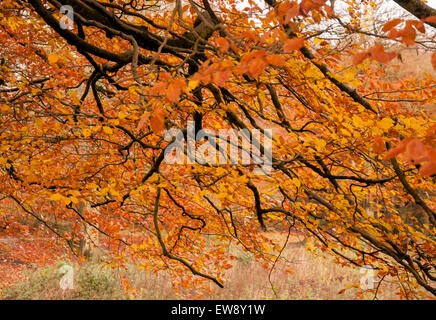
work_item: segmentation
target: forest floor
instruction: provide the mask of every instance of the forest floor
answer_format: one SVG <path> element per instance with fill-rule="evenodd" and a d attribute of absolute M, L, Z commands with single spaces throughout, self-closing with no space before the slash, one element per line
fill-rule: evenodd
<path fill-rule="evenodd" d="M 251 255 L 241 251 L 235 251 L 237 258 L 232 267 L 226 273 L 224 290 L 217 288 L 212 293 L 199 294 L 194 290 L 176 291 L 167 273 L 152 274 L 139 270 L 132 265 L 128 269 L 121 272 L 108 268 L 100 261 L 90 261 L 80 264 L 71 260 L 56 250 L 42 250 L 46 242 L 37 239 L 33 241 L 20 241 L 3 237 L 0 241 L 0 299 L 157 299 L 161 300 L 186 298 L 235 300 L 242 299 L 287 299 L 291 300 L 308 299 L 326 299 L 330 300 L 341 299 L 374 299 L 374 291 L 356 295 L 363 273 L 359 268 L 344 267 L 334 262 L 331 257 L 310 252 L 303 244 L 301 235 L 293 234 L 288 244 L 282 253 L 287 262 L 286 267 L 292 269 L 291 273 L 287 272 L 285 266 L 279 263 L 272 272 L 263 268 L 254 259 Z M 58 271 L 61 260 L 74 265 L 75 285 L 73 290 L 62 291 L 59 286 L 60 275 Z M 380 287 L 377 293 L 377 299 L 398 299 L 398 287 L 393 281 L 385 281 Z M 123 274 L 136 293 L 126 296 L 123 288 Z M 41 252 L 52 252 L 44 255 Z"/>

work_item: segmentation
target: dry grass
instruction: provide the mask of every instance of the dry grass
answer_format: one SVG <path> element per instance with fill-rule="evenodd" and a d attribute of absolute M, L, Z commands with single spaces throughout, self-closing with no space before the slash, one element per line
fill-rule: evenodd
<path fill-rule="evenodd" d="M 129 297 L 125 296 L 122 286 L 121 275 L 117 270 L 107 269 L 101 262 L 89 262 L 80 266 L 75 263 L 75 289 L 64 292 L 59 288 L 60 275 L 57 273 L 58 265 L 26 273 L 27 280 L 16 284 L 3 290 L 3 299 L 146 299 L 157 299 L 161 300 L 172 299 L 193 298 L 226 300 L 279 299 L 293 300 L 306 299 L 362 299 L 355 294 L 357 289 L 351 287 L 341 294 L 338 292 L 345 288 L 348 284 L 359 283 L 362 276 L 359 269 L 355 268 L 343 267 L 333 262 L 331 257 L 315 256 L 302 246 L 298 244 L 298 240 L 295 236 L 282 253 L 287 263 L 286 267 L 290 268 L 295 272 L 291 273 L 285 272 L 285 262 L 278 263 L 269 278 L 269 271 L 262 268 L 251 255 L 235 249 L 233 253 L 238 257 L 234 262 L 233 267 L 227 271 L 224 289 L 214 288 L 215 292 L 205 295 L 199 296 L 195 290 L 191 290 L 189 294 L 181 295 L 174 292 L 169 275 L 163 272 L 156 274 L 150 274 L 130 266 L 127 271 L 123 271 L 132 287 L 136 289 L 137 295 Z M 398 288 L 392 283 L 387 283 L 381 286 L 381 291 L 378 295 L 378 299 L 398 299 L 396 292 Z M 371 299 L 374 295 L 369 295 L 364 298 Z"/>

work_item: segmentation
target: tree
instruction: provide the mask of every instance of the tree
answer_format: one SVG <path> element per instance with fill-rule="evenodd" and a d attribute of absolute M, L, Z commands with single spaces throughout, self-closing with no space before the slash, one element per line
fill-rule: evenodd
<path fill-rule="evenodd" d="M 413 16 L 392 19 L 371 30 L 362 28 L 366 14 L 375 8 L 376 1 L 359 1 L 329 2 L 321 0 L 247 2 L 246 8 L 237 1 L 187 1 L 5 0 L 0 10 L 1 63 L 1 112 L 0 173 L 3 181 L 0 191 L 4 198 L 16 204 L 17 212 L 7 216 L 31 215 L 76 252 L 82 224 L 103 234 L 100 240 L 110 246 L 120 265 L 129 255 L 150 270 L 167 270 L 177 277 L 190 277 L 194 286 L 210 281 L 223 287 L 223 273 L 232 263 L 225 249 L 233 242 L 254 253 L 257 260 L 268 268 L 280 257 L 281 244 L 269 239 L 263 231 L 278 226 L 306 230 L 318 248 L 332 253 L 342 265 L 369 266 L 375 269 L 380 283 L 387 276 L 396 276 L 403 286 L 402 295 L 408 298 L 417 293 L 435 295 L 436 201 L 434 191 L 436 164 L 435 80 L 432 75 L 385 81 L 385 66 L 402 62 L 396 52 L 385 52 L 392 42 L 430 51 L 432 65 L 436 67 L 434 31 L 436 11 L 421 1 L 394 1 Z M 177 142 L 185 142 L 181 161 L 169 163 Z M 52 221 L 67 221 L 73 226 L 66 230 Z M 364 34 L 366 41 L 360 44 L 352 39 Z"/>

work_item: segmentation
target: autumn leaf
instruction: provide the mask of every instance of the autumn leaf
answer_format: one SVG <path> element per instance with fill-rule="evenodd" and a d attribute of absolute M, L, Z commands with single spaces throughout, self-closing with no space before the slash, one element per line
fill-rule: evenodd
<path fill-rule="evenodd" d="M 404 154 L 405 158 L 404 156 L 405 161 L 410 163 L 417 164 L 428 159 L 426 154 L 426 150 L 424 144 L 418 139 L 412 139 L 407 143 L 406 148 Z"/>
<path fill-rule="evenodd" d="M 325 10 L 327 15 L 329 18 L 333 17 L 334 12 L 333 11 L 332 7 L 327 5 L 324 6 L 324 10 Z"/>
<path fill-rule="evenodd" d="M 56 64 L 59 60 L 59 56 L 56 54 L 52 53 L 50 54 L 49 54 L 47 58 L 49 63 L 52 64 Z"/>
<path fill-rule="evenodd" d="M 259 76 L 264 70 L 267 66 L 267 64 L 263 58 L 255 58 L 249 62 L 249 67 L 248 71 L 253 78 L 258 78 Z"/>
<path fill-rule="evenodd" d="M 420 175 L 424 177 L 432 176 L 432 175 L 436 174 L 436 149 L 434 148 L 427 151 L 427 153 L 428 161 L 422 164 L 419 171 Z"/>
<path fill-rule="evenodd" d="M 174 103 L 178 102 L 180 96 L 182 92 L 182 88 L 176 84 L 175 83 L 171 83 L 167 88 L 165 92 L 166 97 L 170 102 Z"/>
<path fill-rule="evenodd" d="M 411 23 L 416 29 L 417 30 L 422 33 L 425 33 L 426 32 L 425 27 L 423 21 L 411 21 Z"/>
<path fill-rule="evenodd" d="M 151 115 L 147 112 L 144 112 L 141 117 L 139 123 L 138 121 L 137 130 L 141 130 L 145 125 L 148 120 L 149 120 L 150 116 Z"/>
<path fill-rule="evenodd" d="M 90 137 L 91 135 L 91 130 L 88 128 L 86 128 L 82 130 L 82 133 L 85 138 Z"/>
<path fill-rule="evenodd" d="M 420 175 L 424 177 L 428 177 L 432 175 L 436 174 L 436 161 L 430 161 L 432 162 L 428 162 L 422 165 L 419 171 Z"/>
<path fill-rule="evenodd" d="M 379 154 L 381 154 L 386 150 L 385 145 L 385 144 L 382 137 L 378 135 L 374 136 L 374 142 L 373 149 L 374 153 Z"/>
<path fill-rule="evenodd" d="M 391 118 L 387 117 L 385 117 L 377 123 L 377 125 L 380 129 L 385 130 L 385 131 L 390 129 L 394 124 L 394 122 Z"/>
<path fill-rule="evenodd" d="M 53 194 L 52 194 L 49 199 L 53 201 L 58 201 L 62 199 L 64 197 L 61 194 L 57 193 Z"/>
<path fill-rule="evenodd" d="M 353 55 L 353 57 L 352 61 L 353 65 L 357 65 L 363 62 L 369 55 L 367 52 L 361 52 Z"/>
<path fill-rule="evenodd" d="M 299 3 L 287 1 L 282 1 L 278 7 L 278 14 L 280 18 L 281 23 L 286 24 L 288 24 L 290 20 L 298 15 L 300 11 L 300 8 L 298 4 Z"/>
<path fill-rule="evenodd" d="M 103 130 L 106 134 L 110 135 L 114 133 L 113 132 L 112 128 L 111 128 L 107 126 L 103 126 Z"/>
<path fill-rule="evenodd" d="M 219 37 L 215 39 L 215 41 L 219 47 L 219 49 L 223 52 L 227 52 L 229 48 L 229 44 L 227 39 L 222 37 Z"/>
<path fill-rule="evenodd" d="M 273 54 L 275 55 L 270 55 L 266 56 L 266 60 L 269 64 L 278 66 L 282 66 L 284 65 L 286 61 L 284 57 L 281 55 Z"/>
<path fill-rule="evenodd" d="M 159 113 L 155 114 L 150 117 L 150 126 L 154 133 L 158 134 L 162 132 L 165 128 L 165 121 L 163 115 Z"/>
<path fill-rule="evenodd" d="M 424 22 L 427 23 L 436 23 L 436 16 L 430 16 L 421 20 Z"/>
<path fill-rule="evenodd" d="M 287 39 L 284 44 L 284 51 L 287 52 L 288 52 L 301 49 L 303 47 L 304 43 L 304 39 L 300 38 L 293 38 L 291 39 Z"/>
<path fill-rule="evenodd" d="M 189 80 L 188 87 L 189 91 L 191 91 L 197 88 L 200 83 L 198 80 Z"/>
<path fill-rule="evenodd" d="M 300 5 L 300 14 L 304 16 L 307 16 L 310 12 L 311 10 L 320 8 L 324 3 L 325 5 L 326 0 L 303 0 Z"/>
<path fill-rule="evenodd" d="M 410 142 L 412 139 L 408 137 L 403 140 L 395 147 L 390 149 L 383 159 L 388 160 L 389 160 L 404 152 L 406 149 L 408 142 Z"/>
<path fill-rule="evenodd" d="M 389 62 L 397 56 L 397 54 L 395 53 L 385 53 L 383 45 L 376 45 L 372 47 L 368 50 L 368 52 L 372 58 L 381 63 L 387 63 Z"/>
<path fill-rule="evenodd" d="M 387 22 L 386 22 L 382 29 L 383 32 L 385 32 L 389 31 L 395 27 L 403 21 L 402 19 L 394 19 Z"/>
<path fill-rule="evenodd" d="M 225 85 L 226 82 L 230 77 L 232 73 L 230 70 L 225 70 L 221 71 L 218 71 L 214 73 L 213 72 L 212 79 L 213 83 L 220 87 Z"/>

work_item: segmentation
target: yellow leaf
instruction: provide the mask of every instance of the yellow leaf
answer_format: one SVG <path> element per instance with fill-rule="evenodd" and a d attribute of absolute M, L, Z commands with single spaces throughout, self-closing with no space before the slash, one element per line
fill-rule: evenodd
<path fill-rule="evenodd" d="M 48 62 L 51 64 L 54 64 L 58 62 L 59 60 L 59 56 L 56 54 L 52 53 L 50 54 L 49 54 L 47 58 L 48 58 Z"/>
<path fill-rule="evenodd" d="M 106 134 L 111 135 L 113 134 L 113 130 L 109 127 L 105 126 L 103 126 L 103 130 Z"/>
<path fill-rule="evenodd" d="M 85 138 L 89 137 L 90 135 L 91 137 L 91 130 L 88 128 L 84 128 L 86 129 L 83 129 L 82 133 Z"/>
<path fill-rule="evenodd" d="M 72 201 L 70 198 L 66 197 L 62 197 L 62 201 L 63 201 L 65 205 L 69 205 Z"/>
<path fill-rule="evenodd" d="M 365 123 L 359 116 L 355 115 L 354 114 L 352 119 L 354 126 L 358 128 L 362 128 L 363 127 Z"/>
<path fill-rule="evenodd" d="M 385 118 L 378 122 L 377 127 L 383 130 L 389 130 L 392 126 L 393 128 L 394 122 L 391 118 L 385 117 Z"/>
<path fill-rule="evenodd" d="M 315 144 L 317 148 L 319 151 L 324 150 L 324 149 L 327 144 L 325 140 L 321 139 L 314 139 Z"/>
<path fill-rule="evenodd" d="M 216 195 L 219 199 L 223 199 L 228 197 L 230 195 L 226 192 L 223 192 L 219 193 Z"/>
<path fill-rule="evenodd" d="M 293 178 L 292 180 L 293 184 L 297 187 L 300 187 L 301 185 L 301 183 L 299 179 L 297 178 Z"/>
<path fill-rule="evenodd" d="M 188 84 L 188 88 L 190 92 L 191 91 L 198 87 L 198 86 L 200 82 L 197 80 L 190 80 Z"/>
<path fill-rule="evenodd" d="M 72 200 L 70 201 L 73 202 L 75 204 L 76 204 L 80 201 L 75 197 L 74 196 L 68 199 Z"/>
<path fill-rule="evenodd" d="M 61 194 L 57 193 L 55 194 L 53 194 L 50 196 L 50 200 L 55 201 L 61 200 L 63 197 Z"/>

